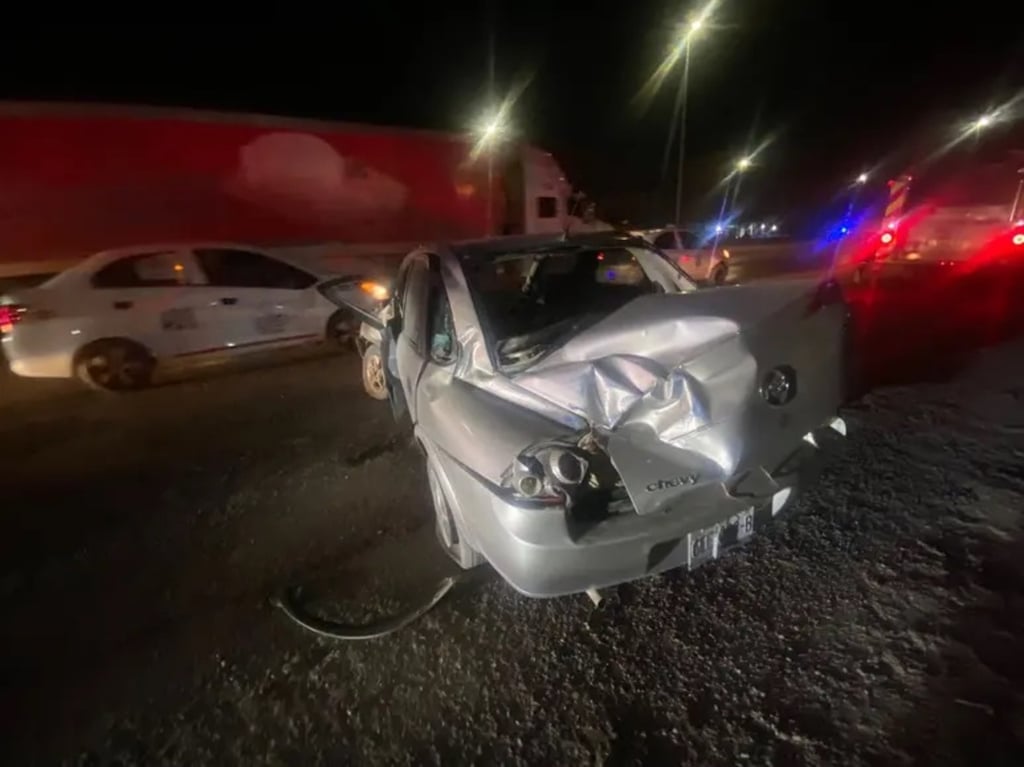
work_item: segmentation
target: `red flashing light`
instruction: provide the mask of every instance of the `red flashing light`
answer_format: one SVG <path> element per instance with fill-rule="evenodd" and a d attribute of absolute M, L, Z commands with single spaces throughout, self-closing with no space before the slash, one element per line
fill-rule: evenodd
<path fill-rule="evenodd" d="M 887 245 L 893 242 L 894 236 L 892 232 L 886 231 L 881 235 L 880 239 L 881 243 Z"/>
<path fill-rule="evenodd" d="M 24 307 L 17 305 L 0 305 L 0 332 L 9 332 L 13 327 L 22 317 L 25 311 Z"/>
<path fill-rule="evenodd" d="M 1012 241 L 1013 245 L 1018 246 L 1024 246 L 1024 233 L 1019 233 L 1012 236 Z"/>
<path fill-rule="evenodd" d="M 603 252 L 599 252 L 595 258 L 599 261 L 603 261 L 605 257 Z"/>

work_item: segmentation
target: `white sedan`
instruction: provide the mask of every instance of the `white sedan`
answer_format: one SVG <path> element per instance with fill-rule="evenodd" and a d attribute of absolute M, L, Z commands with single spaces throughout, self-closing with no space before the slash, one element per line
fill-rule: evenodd
<path fill-rule="evenodd" d="M 693 232 L 670 226 L 664 228 L 633 232 L 667 255 L 691 278 L 716 285 L 724 284 L 728 276 L 729 251 L 720 247 L 713 247 L 701 242 Z"/>
<path fill-rule="evenodd" d="M 350 316 L 324 297 L 317 288 L 327 275 L 248 246 L 211 243 L 139 247 L 97 253 L 35 288 L 20 290 L 0 298 L 0 331 L 3 349 L 13 372 L 26 377 L 78 377 L 94 387 L 118 390 L 147 386 L 158 363 L 175 359 L 199 358 L 212 353 L 238 354 L 335 338 L 342 341 L 357 328 Z"/>

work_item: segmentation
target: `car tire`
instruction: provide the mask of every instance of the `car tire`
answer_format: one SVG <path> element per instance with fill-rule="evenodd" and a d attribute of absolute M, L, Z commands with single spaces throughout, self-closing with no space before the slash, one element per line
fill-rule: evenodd
<path fill-rule="evenodd" d="M 333 313 L 328 320 L 325 331 L 325 338 L 327 342 L 345 350 L 355 349 L 360 327 L 360 322 L 352 312 L 342 309 Z"/>
<path fill-rule="evenodd" d="M 371 398 L 382 401 L 388 399 L 388 394 L 384 368 L 384 364 L 380 348 L 377 344 L 369 344 L 364 351 L 362 358 L 362 380 L 365 391 Z"/>
<path fill-rule="evenodd" d="M 727 269 L 724 265 L 720 265 L 716 266 L 711 275 L 711 283 L 716 286 L 720 286 L 725 284 L 727 277 Z"/>
<path fill-rule="evenodd" d="M 435 515 L 435 532 L 439 543 L 447 555 L 463 569 L 470 569 L 484 563 L 484 557 L 466 543 L 458 524 L 452 512 L 437 470 L 432 459 L 428 457 L 426 461 L 430 493 Z"/>
<path fill-rule="evenodd" d="M 155 360 L 148 350 L 139 344 L 125 339 L 107 339 L 94 342 L 84 347 L 76 354 L 74 369 L 76 376 L 84 383 L 94 389 L 108 391 L 126 391 L 144 388 L 150 385 L 155 367 Z"/>

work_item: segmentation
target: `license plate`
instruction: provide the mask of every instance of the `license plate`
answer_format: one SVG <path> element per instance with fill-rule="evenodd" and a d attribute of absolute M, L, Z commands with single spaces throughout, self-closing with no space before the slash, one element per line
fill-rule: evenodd
<path fill-rule="evenodd" d="M 711 560 L 717 559 L 721 550 L 744 541 L 753 535 L 755 526 L 754 509 L 749 508 L 731 517 L 726 521 L 688 534 L 688 565 L 691 569 Z"/>

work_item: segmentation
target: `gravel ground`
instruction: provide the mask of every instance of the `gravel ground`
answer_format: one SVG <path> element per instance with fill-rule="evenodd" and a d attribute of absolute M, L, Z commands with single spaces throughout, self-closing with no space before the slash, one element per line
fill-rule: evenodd
<path fill-rule="evenodd" d="M 845 411 L 850 437 L 794 511 L 741 552 L 690 574 L 675 573 L 619 587 L 597 612 L 584 597 L 541 601 L 524 598 L 484 572 L 416 624 L 384 640 L 343 644 L 304 634 L 267 603 L 284 584 L 302 582 L 330 609 L 351 619 L 379 615 L 421 597 L 448 567 L 434 544 L 423 479 L 415 454 L 393 433 L 387 408 L 360 395 L 355 359 L 335 357 L 215 375 L 122 398 L 70 394 L 0 410 L 3 629 L 0 650 L 5 762 L 13 764 L 642 764 L 1022 764 L 1024 756 L 1024 344 L 986 350 L 950 381 L 879 389 Z"/>

